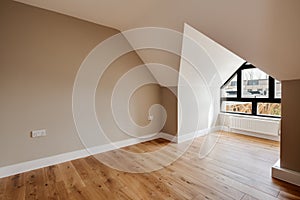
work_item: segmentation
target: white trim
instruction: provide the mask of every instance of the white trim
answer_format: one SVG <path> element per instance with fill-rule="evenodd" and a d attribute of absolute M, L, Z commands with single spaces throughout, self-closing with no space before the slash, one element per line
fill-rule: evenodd
<path fill-rule="evenodd" d="M 10 176 L 29 171 L 61 163 L 66 162 L 77 159 L 86 157 L 92 155 L 101 153 L 120 148 L 128 146 L 155 139 L 160 138 L 163 134 L 158 134 L 154 134 L 138 137 L 140 138 L 132 138 L 108 144 L 101 145 L 89 148 L 61 154 L 47 157 L 30 161 L 20 163 L 12 165 L 6 166 L 0 168 L 0 178 L 2 178 Z"/>
<path fill-rule="evenodd" d="M 211 132 L 220 131 L 221 129 L 222 131 L 221 126 L 216 126 L 216 127 L 204 129 L 202 130 L 200 130 L 186 134 L 180 135 L 178 137 L 178 143 L 187 142 L 185 141 L 191 140 L 198 137 L 203 136 Z"/>
<path fill-rule="evenodd" d="M 171 142 L 177 143 L 178 141 L 176 140 L 178 140 L 177 136 L 172 135 L 167 133 L 161 132 L 160 132 L 158 136 L 160 136 L 158 137 L 166 140 L 167 140 Z"/>
<path fill-rule="evenodd" d="M 129 146 L 143 142 L 144 142 L 160 138 L 160 133 L 154 133 L 156 134 L 152 134 L 135 138 L 132 138 L 116 142 L 108 144 L 101 145 L 89 148 L 87 148 L 87 151 L 91 154 L 89 155 L 93 155 L 109 151 L 117 149 L 124 147 Z"/>
<path fill-rule="evenodd" d="M 283 168 L 280 165 L 280 160 L 278 160 L 274 166 L 272 168 L 272 177 L 278 179 L 282 180 L 295 185 L 300 186 L 300 172 L 298 172 L 291 170 Z"/>
<path fill-rule="evenodd" d="M 0 168 L 0 178 L 1 178 L 21 173 L 41 168 L 46 167 L 57 164 L 73 160 L 86 157 L 88 156 L 105 152 L 132 145 L 147 141 L 153 140 L 158 138 L 162 138 L 172 142 L 179 143 L 187 141 L 208 134 L 209 132 L 213 132 L 226 129 L 225 127 L 217 126 L 218 127 L 209 128 L 182 135 L 178 137 L 165 133 L 161 132 L 157 134 L 153 134 L 144 136 L 137 138 L 132 138 L 108 144 L 101 145 L 89 148 L 61 154 L 47 157 L 30 161 L 20 163 L 12 165 L 6 166 Z"/>
<path fill-rule="evenodd" d="M 2 178 L 33 170 L 53 165 L 81 158 L 89 156 L 89 153 L 85 150 L 78 150 L 76 151 L 70 152 L 57 155 L 39 159 L 34 160 L 20 163 L 8 166 L 2 167 L 0 169 L 0 178 Z"/>

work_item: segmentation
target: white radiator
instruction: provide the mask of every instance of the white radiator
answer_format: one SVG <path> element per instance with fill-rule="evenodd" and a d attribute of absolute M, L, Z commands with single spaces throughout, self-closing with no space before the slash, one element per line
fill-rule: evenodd
<path fill-rule="evenodd" d="M 278 136 L 280 132 L 280 120 L 270 120 L 251 118 L 230 116 L 229 121 L 229 128 L 234 129 L 247 131 L 256 133 L 260 133 L 269 135 Z"/>

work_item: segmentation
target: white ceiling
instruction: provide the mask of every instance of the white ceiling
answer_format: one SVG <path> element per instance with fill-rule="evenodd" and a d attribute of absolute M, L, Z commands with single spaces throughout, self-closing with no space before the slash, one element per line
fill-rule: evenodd
<path fill-rule="evenodd" d="M 103 25 L 115 28 L 119 30 L 126 30 L 137 27 L 152 26 L 164 27 L 174 29 L 182 32 L 184 23 L 187 23 L 241 57 L 259 67 L 268 73 L 281 80 L 300 79 L 300 65 L 298 59 L 300 55 L 300 11 L 300 0 L 191 0 L 86 0 L 17 0 L 17 1 L 54 11 Z"/>

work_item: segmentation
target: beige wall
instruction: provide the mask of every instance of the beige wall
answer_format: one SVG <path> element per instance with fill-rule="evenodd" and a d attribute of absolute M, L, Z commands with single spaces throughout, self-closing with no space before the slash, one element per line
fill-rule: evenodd
<path fill-rule="evenodd" d="M 160 92 L 161 104 L 166 110 L 167 114 L 167 118 L 163 128 L 162 132 L 171 134 L 172 135 L 177 135 L 177 96 L 168 89 L 168 87 L 160 87 Z M 173 54 L 173 53 L 157 49 L 144 49 L 140 50 L 137 50 L 138 55 L 143 59 L 144 63 L 157 63 L 162 64 L 174 69 L 174 71 L 179 73 L 180 56 Z M 156 80 L 163 85 L 166 79 L 172 80 L 166 82 L 175 82 L 177 86 L 178 80 L 178 73 L 172 74 L 165 74 L 164 80 Z M 175 91 L 177 90 L 177 87 L 174 87 L 174 85 L 167 85 Z"/>
<path fill-rule="evenodd" d="M 178 55 L 176 55 L 170 52 L 158 49 L 140 49 L 136 51 L 141 57 L 145 63 L 158 63 L 163 64 L 172 68 L 177 71 L 179 71 L 180 60 L 180 56 Z"/>
<path fill-rule="evenodd" d="M 129 108 L 131 116 L 133 117 L 133 119 L 137 125 L 141 126 L 145 126 L 149 124 L 148 116 L 150 107 L 155 104 L 161 104 L 161 100 L 160 87 L 158 84 L 149 84 L 137 89 L 130 100 Z M 152 94 L 151 96 L 148 94 Z"/>
<path fill-rule="evenodd" d="M 299 105 L 300 93 L 299 94 L 300 88 L 300 80 L 295 80 L 291 81 L 282 81 L 282 113 L 281 144 L 281 153 L 280 155 L 281 167 L 289 169 L 300 172 L 300 140 L 299 117 L 300 109 Z"/>
<path fill-rule="evenodd" d="M 97 44 L 110 36 L 118 33 L 118 31 L 107 27 L 97 25 L 70 17 L 17 3 L 12 1 L 2 0 L 0 4 L 0 90 L 1 94 L 0 103 L 0 167 L 8 165 L 81 149 L 82 145 L 77 135 L 72 115 L 72 93 L 73 85 L 77 71 L 84 58 Z M 136 54 L 132 53 L 121 58 L 123 62 L 114 62 L 111 67 L 119 72 L 117 74 L 107 72 L 104 78 L 114 80 L 133 65 L 142 63 Z M 144 91 L 145 97 L 154 96 L 145 105 L 142 98 L 133 98 L 133 102 L 137 102 L 139 108 L 148 108 L 148 104 L 157 102 L 159 91 L 157 86 L 147 86 Z M 48 136 L 39 138 L 30 138 L 30 132 L 36 129 L 46 129 Z M 111 136 L 115 140 L 122 140 L 124 136 Z M 105 96 L 110 93 L 111 88 L 108 84 Z M 134 116 L 138 117 L 141 115 L 137 110 Z M 121 135 L 116 133 L 112 130 L 111 134 Z M 140 123 L 146 122 L 144 118 Z M 140 109 L 143 111 L 148 109 Z"/>
<path fill-rule="evenodd" d="M 161 87 L 161 105 L 166 109 L 167 115 L 167 119 L 162 130 L 162 132 L 167 133 L 173 135 L 177 135 L 177 97 L 170 89 L 165 87 Z"/>
<path fill-rule="evenodd" d="M 178 82 L 179 69 L 180 61 L 180 56 L 170 52 L 164 50 L 156 49 L 142 49 L 136 51 L 143 61 L 148 64 L 147 66 L 154 76 L 154 77 L 161 86 L 166 87 L 172 87 L 177 86 Z"/>
<path fill-rule="evenodd" d="M 122 56 L 117 60 L 110 65 L 99 82 L 96 94 L 96 109 L 99 122 L 106 136 L 112 141 L 118 141 L 130 138 L 122 131 L 120 129 L 126 130 L 126 127 L 118 127 L 111 111 L 111 106 L 112 94 L 117 82 L 124 75 L 130 70 L 135 67 L 143 64 L 138 55 L 134 52 L 130 52 Z M 129 104 L 125 105 L 130 107 L 129 108 L 128 116 L 132 117 L 132 120 L 140 126 L 145 126 L 149 123 L 148 118 L 148 112 L 151 106 L 155 104 L 160 104 L 160 89 L 158 85 L 154 84 L 148 84 L 150 85 L 145 85 L 139 88 L 134 92 L 129 100 Z M 141 132 L 137 130 L 135 133 L 128 133 L 136 136 L 144 135 Z M 148 78 L 154 78 L 149 71 Z M 119 99 L 116 101 L 127 101 L 127 99 Z M 148 77 L 135 77 L 138 78 L 146 78 Z M 151 134 L 150 130 L 146 133 Z"/>

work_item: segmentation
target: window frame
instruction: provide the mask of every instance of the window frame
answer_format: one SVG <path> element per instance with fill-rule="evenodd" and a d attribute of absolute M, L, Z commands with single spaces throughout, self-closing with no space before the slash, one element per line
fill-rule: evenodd
<path fill-rule="evenodd" d="M 276 79 L 274 79 L 274 98 L 277 99 L 281 99 L 282 95 L 282 91 L 281 92 L 280 97 L 276 97 L 276 80 L 279 81 Z M 280 81 L 279 80 L 281 87 L 280 85 L 281 89 L 282 90 L 282 85 Z"/>
<path fill-rule="evenodd" d="M 248 98 L 242 97 L 242 71 L 245 69 L 257 68 L 256 67 L 249 63 L 245 62 L 220 88 L 220 93 L 223 88 L 233 79 L 236 74 L 237 76 L 237 97 L 222 97 L 220 94 L 220 109 L 223 101 L 227 101 L 246 102 L 251 102 L 252 104 L 252 114 L 240 113 L 222 111 L 222 110 L 219 112 L 225 113 L 229 113 L 233 114 L 242 115 L 262 117 L 281 118 L 281 116 L 263 115 L 257 114 L 257 107 L 258 103 L 281 103 L 281 98 L 275 98 L 275 79 L 269 75 L 269 81 L 268 85 L 269 89 L 269 97 L 267 98 Z"/>

